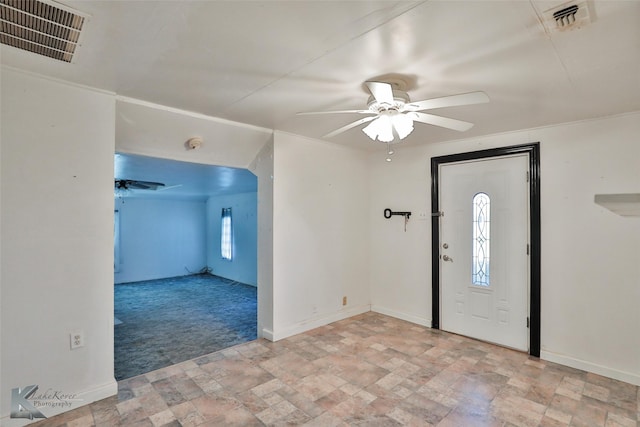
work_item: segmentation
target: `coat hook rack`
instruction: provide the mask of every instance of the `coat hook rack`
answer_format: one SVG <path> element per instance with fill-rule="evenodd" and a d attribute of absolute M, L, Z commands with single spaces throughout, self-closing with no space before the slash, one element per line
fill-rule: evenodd
<path fill-rule="evenodd" d="M 384 216 L 387 220 L 388 219 L 395 215 L 402 216 L 405 218 L 404 229 L 405 233 L 406 231 L 406 226 L 409 219 L 411 215 L 411 211 L 403 211 L 395 212 L 388 208 L 384 210 Z"/>

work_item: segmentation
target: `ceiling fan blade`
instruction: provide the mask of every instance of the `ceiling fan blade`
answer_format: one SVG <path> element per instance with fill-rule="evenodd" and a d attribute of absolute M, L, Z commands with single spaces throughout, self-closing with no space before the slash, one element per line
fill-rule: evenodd
<path fill-rule="evenodd" d="M 329 138 L 337 135 L 364 123 L 366 123 L 373 120 L 377 118 L 379 116 L 375 115 L 377 116 L 366 117 L 358 120 L 354 122 L 348 124 L 325 135 L 324 136 L 324 137 Z"/>
<path fill-rule="evenodd" d="M 128 184 L 128 188 L 133 189 L 140 189 L 145 190 L 151 188 L 151 187 L 145 184 L 143 184 L 139 182 L 134 181 Z"/>
<path fill-rule="evenodd" d="M 412 112 L 407 114 L 415 121 L 459 131 L 465 131 L 471 128 L 474 124 L 472 123 L 454 119 L 444 117 L 425 113 L 417 112 Z"/>
<path fill-rule="evenodd" d="M 182 184 L 179 184 L 170 186 L 167 187 L 159 188 L 158 191 L 163 191 L 171 189 L 176 188 L 182 187 Z"/>
<path fill-rule="evenodd" d="M 381 104 L 385 103 L 390 105 L 393 104 L 394 100 L 392 88 L 390 84 L 381 82 L 366 82 L 366 84 L 376 101 Z"/>
<path fill-rule="evenodd" d="M 336 111 L 326 111 L 310 112 L 306 112 L 296 113 L 296 115 L 312 115 L 333 114 L 353 113 L 364 114 L 377 114 L 376 112 L 369 110 L 338 110 Z"/>
<path fill-rule="evenodd" d="M 145 181 L 132 180 L 128 182 L 128 187 L 134 189 L 151 190 L 155 190 L 159 187 L 162 187 L 166 186 L 162 183 L 146 181 Z"/>
<path fill-rule="evenodd" d="M 489 102 L 489 97 L 483 92 L 472 92 L 470 93 L 434 98 L 421 101 L 412 102 L 406 105 L 404 109 L 406 111 L 419 111 L 438 108 L 485 103 Z"/>

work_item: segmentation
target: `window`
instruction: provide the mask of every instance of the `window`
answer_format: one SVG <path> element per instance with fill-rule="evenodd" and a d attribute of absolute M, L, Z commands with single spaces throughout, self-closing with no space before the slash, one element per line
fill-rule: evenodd
<path fill-rule="evenodd" d="M 222 208 L 221 221 L 221 254 L 223 259 L 230 260 L 232 259 L 232 212 L 231 208 Z"/>
<path fill-rule="evenodd" d="M 473 198 L 473 230 L 472 253 L 472 284 L 482 286 L 490 286 L 490 199 L 488 195 L 484 193 L 477 193 Z"/>

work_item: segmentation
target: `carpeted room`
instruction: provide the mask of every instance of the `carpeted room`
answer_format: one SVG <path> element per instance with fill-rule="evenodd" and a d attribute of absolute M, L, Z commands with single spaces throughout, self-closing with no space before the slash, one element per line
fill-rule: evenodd
<path fill-rule="evenodd" d="M 121 380 L 190 359 L 256 338 L 257 307 L 256 252 L 257 229 L 256 214 L 256 177 L 247 170 L 220 167 L 124 154 L 115 154 L 114 268 L 114 365 L 116 379 Z"/>

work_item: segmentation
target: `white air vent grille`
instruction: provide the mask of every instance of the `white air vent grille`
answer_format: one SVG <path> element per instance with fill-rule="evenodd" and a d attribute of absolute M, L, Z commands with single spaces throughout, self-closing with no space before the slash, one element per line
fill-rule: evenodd
<path fill-rule="evenodd" d="M 579 28 L 592 22 L 588 6 L 586 1 L 571 1 L 573 2 L 566 3 L 546 11 L 544 13 L 548 28 L 553 31 L 561 31 Z"/>
<path fill-rule="evenodd" d="M 71 62 L 76 49 L 82 28 L 87 17 L 76 13 L 67 8 L 63 9 L 45 2 L 34 0 L 0 0 L 0 43 L 66 62 Z"/>

